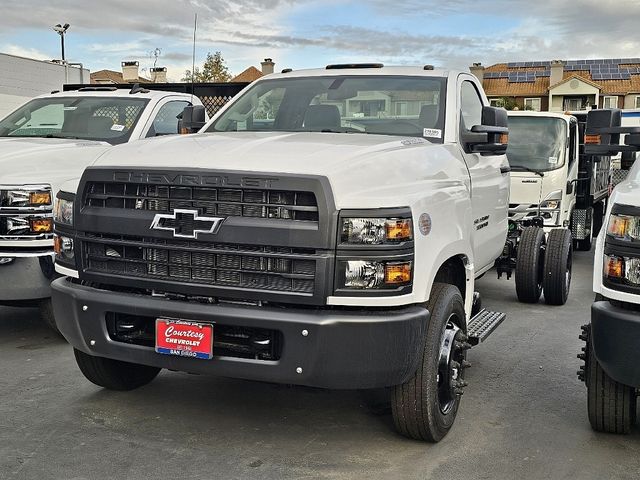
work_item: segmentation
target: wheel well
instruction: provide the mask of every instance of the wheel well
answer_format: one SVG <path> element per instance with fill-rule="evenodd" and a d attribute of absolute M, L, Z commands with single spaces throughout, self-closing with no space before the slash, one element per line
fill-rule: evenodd
<path fill-rule="evenodd" d="M 436 274 L 434 281 L 453 285 L 459 288 L 463 301 L 465 301 L 466 295 L 466 273 L 464 259 L 460 256 L 455 256 L 446 260 L 441 266 Z"/>

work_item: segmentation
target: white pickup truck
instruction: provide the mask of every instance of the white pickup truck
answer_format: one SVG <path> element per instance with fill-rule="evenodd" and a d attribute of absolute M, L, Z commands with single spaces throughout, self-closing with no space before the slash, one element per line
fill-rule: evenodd
<path fill-rule="evenodd" d="M 108 389 L 131 390 L 152 381 L 162 368 L 273 382 L 343 389 L 386 389 L 398 431 L 409 437 L 438 442 L 452 427 L 463 391 L 466 350 L 487 337 L 505 316 L 497 312 L 480 311 L 473 280 L 491 268 L 503 249 L 507 228 L 509 186 L 506 111 L 491 107 L 476 77 L 468 73 L 423 67 L 385 67 L 379 64 L 353 64 L 271 75 L 258 80 L 233 100 L 198 134 L 121 147 L 106 153 L 75 182 L 58 193 L 56 269 L 67 276 L 53 282 L 53 305 L 59 329 L 73 347 L 79 368 L 90 381 Z"/>
<path fill-rule="evenodd" d="M 611 195 L 603 227 L 596 241 L 593 281 L 595 300 L 591 307 L 590 324 L 583 325 L 580 337 L 585 343 L 579 356 L 584 362 L 577 374 L 587 387 L 587 407 L 590 424 L 594 430 L 612 433 L 629 433 L 636 420 L 637 395 L 640 390 L 640 281 L 640 162 L 636 161 L 629 170 L 625 180 L 618 184 Z M 595 144 L 586 146 L 591 149 L 598 153 L 609 149 L 633 155 L 640 149 L 640 127 L 617 127 L 604 127 L 588 118 L 587 130 Z M 624 141 L 627 145 L 619 145 L 616 136 L 625 135 Z"/>
<path fill-rule="evenodd" d="M 198 99 L 186 94 L 147 90 L 139 87 L 123 90 L 114 87 L 88 86 L 72 92 L 54 93 L 38 97 L 26 103 L 0 121 L 0 304 L 17 305 L 40 305 L 44 320 L 55 328 L 50 302 L 50 282 L 54 278 L 53 255 L 53 223 L 52 214 L 54 195 L 63 182 L 77 177 L 103 153 L 115 145 L 155 136 L 177 133 L 178 116 L 186 105 L 202 105 Z"/>

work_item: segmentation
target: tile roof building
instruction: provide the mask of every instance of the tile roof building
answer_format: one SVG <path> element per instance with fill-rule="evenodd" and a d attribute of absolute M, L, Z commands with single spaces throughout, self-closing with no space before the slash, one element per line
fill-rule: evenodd
<path fill-rule="evenodd" d="M 595 59 L 585 60 L 517 62 L 503 63 L 485 67 L 480 64 L 475 64 L 469 68 L 481 81 L 486 93 L 493 105 L 502 105 L 507 98 L 521 109 L 549 111 L 584 110 L 594 106 L 601 108 L 611 107 L 622 108 L 640 108 L 640 58 L 627 58 L 625 59 Z"/>
<path fill-rule="evenodd" d="M 119 72 L 105 69 L 90 73 L 91 84 L 118 84 L 141 83 L 161 83 L 166 82 L 166 67 L 155 67 L 151 69 L 151 73 L 155 80 L 150 79 L 139 76 L 139 62 L 135 61 L 126 61 L 122 63 L 122 71 Z"/>
<path fill-rule="evenodd" d="M 251 66 L 246 69 L 238 75 L 231 79 L 230 82 L 246 82 L 250 83 L 262 77 L 262 76 L 274 73 L 274 69 L 275 65 L 271 58 L 265 58 L 261 65 L 262 69 L 260 70 L 253 66 Z"/>

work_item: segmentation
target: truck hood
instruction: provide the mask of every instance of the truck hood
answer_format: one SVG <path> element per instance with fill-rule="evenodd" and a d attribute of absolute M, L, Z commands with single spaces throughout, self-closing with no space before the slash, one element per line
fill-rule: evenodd
<path fill-rule="evenodd" d="M 87 166 L 91 164 L 103 153 L 107 150 L 113 148 L 110 144 L 97 141 L 36 138 L 1 138 L 0 143 L 0 184 L 20 185 L 25 184 L 51 184 L 55 193 L 57 186 L 67 180 L 79 177 Z"/>
<path fill-rule="evenodd" d="M 407 183 L 407 178 L 415 178 L 415 186 L 428 179 L 449 180 L 440 166 L 458 147 L 454 145 L 433 144 L 421 138 L 379 135 L 296 132 L 292 133 L 268 132 L 230 132 L 167 137 L 116 147 L 99 159 L 95 166 L 138 167 L 177 169 L 182 167 L 258 172 L 321 175 L 329 179 L 338 203 L 347 206 L 349 198 L 356 199 L 361 208 L 364 201 L 379 207 L 397 203 L 396 197 L 410 195 L 413 186 Z"/>

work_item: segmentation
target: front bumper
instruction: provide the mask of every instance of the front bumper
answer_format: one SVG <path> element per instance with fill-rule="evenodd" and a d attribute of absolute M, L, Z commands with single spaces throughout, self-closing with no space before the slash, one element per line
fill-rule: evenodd
<path fill-rule="evenodd" d="M 1 256 L 0 271 L 0 304 L 17 304 L 50 297 L 51 293 L 50 284 L 55 275 L 53 260 L 53 252 L 36 256 L 19 256 L 15 257 Z"/>
<path fill-rule="evenodd" d="M 640 312 L 628 310 L 613 305 L 608 301 L 599 301 L 592 304 L 591 313 L 592 334 L 594 353 L 601 366 L 610 377 L 620 383 L 634 387 L 640 387 Z"/>
<path fill-rule="evenodd" d="M 54 312 L 59 329 L 71 345 L 87 354 L 158 367 L 194 373 L 203 373 L 245 379 L 339 389 L 354 389 L 383 387 L 403 383 L 415 372 L 421 359 L 422 348 L 430 314 L 424 307 L 412 306 L 391 310 L 343 310 L 260 307 L 233 305 L 213 305 L 176 301 L 96 289 L 80 285 L 64 278 L 52 283 Z M 179 318 L 230 326 L 279 330 L 284 338 L 280 360 L 269 361 L 221 356 L 215 356 L 211 361 L 158 354 L 153 348 L 119 342 L 111 339 L 106 328 L 106 312 L 127 313 L 143 316 Z"/>

